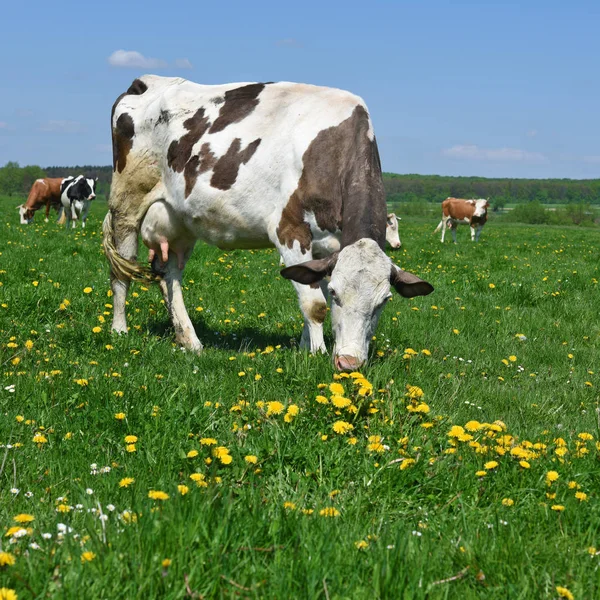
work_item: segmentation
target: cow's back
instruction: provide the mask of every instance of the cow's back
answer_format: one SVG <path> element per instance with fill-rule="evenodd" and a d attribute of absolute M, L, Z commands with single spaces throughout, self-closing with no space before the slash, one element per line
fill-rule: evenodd
<path fill-rule="evenodd" d="M 313 213 L 321 229 L 334 230 L 347 220 L 350 238 L 365 232 L 354 223 L 365 223 L 371 237 L 383 247 L 385 240 L 385 202 L 378 153 L 368 112 L 361 98 L 342 90 L 288 82 L 270 83 L 237 83 L 213 86 L 201 85 L 181 79 L 148 75 L 140 78 L 115 103 L 112 116 L 114 172 L 113 184 L 121 185 L 120 176 L 127 173 L 127 185 L 143 187 L 146 194 L 160 186 L 172 207 L 189 217 L 190 223 L 201 223 L 216 230 L 235 222 L 240 229 L 260 223 L 265 228 L 281 227 L 280 218 L 288 202 L 297 204 L 290 209 L 296 214 Z M 344 202 L 352 208 L 353 218 L 344 218 Z"/>

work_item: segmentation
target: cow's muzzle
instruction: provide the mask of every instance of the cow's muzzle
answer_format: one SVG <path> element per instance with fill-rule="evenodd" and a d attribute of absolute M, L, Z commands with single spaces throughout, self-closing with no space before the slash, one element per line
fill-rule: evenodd
<path fill-rule="evenodd" d="M 334 363 L 337 370 L 342 371 L 354 371 L 358 369 L 363 365 L 365 361 L 349 355 L 336 355 L 334 358 Z"/>

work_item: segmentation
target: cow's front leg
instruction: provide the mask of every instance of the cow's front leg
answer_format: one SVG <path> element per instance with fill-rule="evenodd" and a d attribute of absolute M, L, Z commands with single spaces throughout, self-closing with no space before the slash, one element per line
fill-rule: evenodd
<path fill-rule="evenodd" d="M 153 270 L 160 275 L 159 284 L 174 328 L 177 343 L 186 349 L 200 353 L 204 347 L 198 338 L 185 306 L 182 291 L 182 279 L 183 269 L 193 250 L 193 244 L 190 248 L 174 250 L 168 248 L 168 243 L 161 244 L 161 254 L 151 252 L 154 256 L 152 263 Z M 165 263 L 163 258 L 167 258 Z"/>
<path fill-rule="evenodd" d="M 444 243 L 445 234 L 447 226 L 447 221 L 448 220 L 444 219 L 442 221 L 442 228 L 441 243 Z"/>
<path fill-rule="evenodd" d="M 480 224 L 477 228 L 475 236 L 475 241 L 478 242 L 481 233 L 482 227 Z"/>
<path fill-rule="evenodd" d="M 45 223 L 48 223 L 49 221 L 49 213 L 51 205 L 50 201 L 46 203 L 45 216 Z"/>
<path fill-rule="evenodd" d="M 476 230 L 475 226 L 471 225 L 470 227 L 471 233 L 471 240 L 474 241 L 475 241 L 476 237 Z"/>
<path fill-rule="evenodd" d="M 300 284 L 292 281 L 298 295 L 299 303 L 304 319 L 304 324 L 301 338 L 300 347 L 308 350 L 314 354 L 319 352 L 327 353 L 323 333 L 323 326 L 327 313 L 327 303 L 320 284 L 316 283 L 309 285 Z M 296 241 L 291 249 L 286 246 L 278 246 L 281 257 L 286 266 L 298 264 L 312 259 L 312 251 L 302 253 Z"/>

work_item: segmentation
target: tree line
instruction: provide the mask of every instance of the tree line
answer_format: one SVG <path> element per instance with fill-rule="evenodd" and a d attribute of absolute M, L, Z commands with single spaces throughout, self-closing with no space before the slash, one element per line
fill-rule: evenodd
<path fill-rule="evenodd" d="M 456 177 L 446 176 L 384 173 L 384 183 L 388 202 L 401 204 L 429 202 L 438 203 L 447 197 L 472 198 L 488 198 L 495 210 L 502 208 L 507 204 L 519 204 L 533 202 L 544 204 L 600 204 L 600 179 L 579 180 L 567 179 L 509 179 L 474 177 Z M 15 162 L 9 162 L 0 169 L 0 194 L 20 196 L 27 195 L 33 183 L 37 178 L 48 177 L 65 177 L 69 175 L 83 174 L 88 177 L 98 177 L 97 193 L 107 197 L 109 193 L 113 167 L 88 165 L 78 166 L 51 166 L 43 168 L 33 165 L 21 167 Z"/>
<path fill-rule="evenodd" d="M 394 203 L 427 202 L 440 202 L 448 197 L 469 198 L 488 198 L 496 211 L 509 203 L 519 204 L 531 202 L 538 202 L 542 204 L 569 204 L 573 203 L 600 204 L 600 179 L 579 180 L 567 179 L 521 179 L 441 176 L 431 175 L 401 175 L 390 173 L 384 173 L 384 182 L 388 202 Z"/>

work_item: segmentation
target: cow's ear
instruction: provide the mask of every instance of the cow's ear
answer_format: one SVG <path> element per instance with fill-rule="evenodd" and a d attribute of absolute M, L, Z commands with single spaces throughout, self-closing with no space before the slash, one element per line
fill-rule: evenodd
<path fill-rule="evenodd" d="M 337 261 L 338 253 L 336 252 L 328 257 L 309 261 L 287 267 L 281 270 L 281 274 L 284 278 L 289 279 L 302 284 L 308 285 L 319 281 L 325 277 L 331 275 Z"/>
<path fill-rule="evenodd" d="M 19 211 L 23 206 L 23 204 L 21 204 L 16 207 Z"/>
<path fill-rule="evenodd" d="M 413 274 L 405 271 L 404 271 L 392 263 L 390 275 L 390 283 L 401 296 L 408 298 L 419 296 L 426 296 L 435 290 L 432 285 Z"/>

